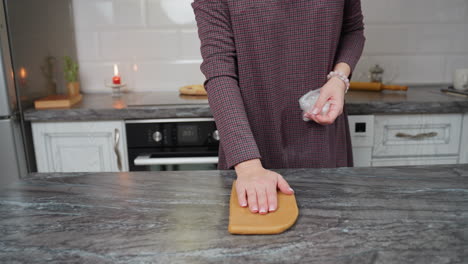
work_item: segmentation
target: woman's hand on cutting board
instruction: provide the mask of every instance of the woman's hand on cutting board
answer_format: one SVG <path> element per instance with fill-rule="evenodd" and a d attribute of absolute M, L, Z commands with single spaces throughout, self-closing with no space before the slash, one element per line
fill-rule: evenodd
<path fill-rule="evenodd" d="M 320 95 L 311 113 L 306 113 L 305 117 L 314 121 L 322 125 L 327 125 L 331 124 L 335 121 L 337 117 L 343 113 L 345 90 L 346 92 L 346 86 L 343 81 L 333 76 L 320 90 Z M 329 111 L 325 114 L 321 114 L 319 110 L 323 108 L 328 101 L 330 103 L 330 107 Z"/>
<path fill-rule="evenodd" d="M 235 168 L 237 175 L 236 188 L 240 207 L 249 207 L 250 211 L 253 213 L 267 214 L 269 212 L 274 212 L 277 208 L 277 188 L 282 192 L 286 194 L 293 194 L 294 192 L 284 178 L 280 174 L 263 168 L 259 159 L 253 159 L 236 165 Z"/>

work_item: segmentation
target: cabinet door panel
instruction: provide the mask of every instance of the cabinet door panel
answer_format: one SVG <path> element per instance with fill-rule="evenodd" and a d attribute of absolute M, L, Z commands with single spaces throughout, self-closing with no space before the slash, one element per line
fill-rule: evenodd
<path fill-rule="evenodd" d="M 125 139 L 123 122 L 106 121 L 104 122 L 71 122 L 49 123 L 33 123 L 33 128 L 34 142 L 39 172 L 109 172 L 120 171 L 118 164 L 118 158 L 115 152 L 115 146 L 121 157 L 121 171 L 127 171 L 128 170 Z M 115 138 L 116 133 L 120 133 L 120 141 L 116 145 Z"/>
<path fill-rule="evenodd" d="M 375 117 L 375 137 L 373 153 L 373 157 L 381 158 L 398 157 L 420 157 L 439 156 L 458 155 L 459 151 L 461 124 L 462 118 L 461 114 L 432 114 L 430 115 L 380 115 Z"/>
<path fill-rule="evenodd" d="M 85 135 L 81 133 L 51 133 L 46 135 L 46 151 L 48 154 L 49 167 L 58 172 L 80 172 L 113 171 L 115 170 L 112 165 L 113 155 L 111 145 L 112 147 L 112 133 L 98 132 L 90 132 Z"/>

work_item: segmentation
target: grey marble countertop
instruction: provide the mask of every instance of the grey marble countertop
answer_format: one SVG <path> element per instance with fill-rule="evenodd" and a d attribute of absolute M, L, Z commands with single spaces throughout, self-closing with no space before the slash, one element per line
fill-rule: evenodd
<path fill-rule="evenodd" d="M 80 121 L 103 120 L 118 120 L 139 119 L 208 117 L 212 116 L 206 97 L 179 97 L 178 92 L 159 92 L 157 93 L 134 93 L 124 94 L 119 98 L 114 98 L 109 94 L 85 94 L 82 102 L 69 109 L 36 110 L 32 109 L 25 111 L 25 119 L 31 121 Z M 468 98 L 459 96 L 443 94 L 440 90 L 442 85 L 430 86 L 410 87 L 407 92 L 390 91 L 378 92 L 372 92 L 350 91 L 346 96 L 346 105 L 348 113 L 354 115 L 379 114 L 439 113 L 461 113 L 468 112 Z"/>
<path fill-rule="evenodd" d="M 295 190 L 300 213 L 297 223 L 283 234 L 266 236 L 248 236 L 230 235 L 227 231 L 230 189 L 234 175 L 232 171 L 111 173 L 55 174 L 39 174 L 0 189 L 0 263 L 307 263 L 468 263 L 468 164 L 464 165 L 375 168 L 302 169 L 278 170 L 290 183 Z"/>

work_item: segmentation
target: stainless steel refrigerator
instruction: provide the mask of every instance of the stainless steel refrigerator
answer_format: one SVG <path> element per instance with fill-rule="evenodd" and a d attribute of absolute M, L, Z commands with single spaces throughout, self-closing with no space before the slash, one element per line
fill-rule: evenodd
<path fill-rule="evenodd" d="M 69 56 L 76 59 L 76 48 L 72 0 L 0 0 L 0 157 L 0 186 L 10 183 L 36 170 L 30 123 L 24 120 L 24 111 L 32 107 L 35 99 L 53 94 L 66 92 L 63 74 L 63 56 Z"/>

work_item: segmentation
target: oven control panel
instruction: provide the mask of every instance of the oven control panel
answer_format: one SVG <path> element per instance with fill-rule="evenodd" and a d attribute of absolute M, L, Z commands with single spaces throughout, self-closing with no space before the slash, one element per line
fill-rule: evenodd
<path fill-rule="evenodd" d="M 147 120 L 135 120 L 126 122 L 127 145 L 131 148 L 136 147 L 144 148 L 145 147 L 184 147 L 199 146 L 203 147 L 212 146 L 218 146 L 220 138 L 214 120 L 201 118 L 199 119 L 169 119 Z"/>

